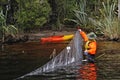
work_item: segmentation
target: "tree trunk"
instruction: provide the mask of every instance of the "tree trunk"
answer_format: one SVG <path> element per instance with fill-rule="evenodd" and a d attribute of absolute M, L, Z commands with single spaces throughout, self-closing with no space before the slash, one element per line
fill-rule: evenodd
<path fill-rule="evenodd" d="M 49 3 L 52 10 L 52 11 L 49 18 L 50 18 L 48 23 L 53 24 L 55 24 L 57 21 L 57 5 L 55 1 L 56 0 L 48 0 L 48 4 Z"/>

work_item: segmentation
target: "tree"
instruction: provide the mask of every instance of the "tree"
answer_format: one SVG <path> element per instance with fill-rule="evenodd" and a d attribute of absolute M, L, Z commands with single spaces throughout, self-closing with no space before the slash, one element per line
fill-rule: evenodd
<path fill-rule="evenodd" d="M 52 10 L 50 17 L 50 22 L 54 29 L 61 30 L 62 29 L 62 25 L 60 24 L 63 24 L 65 18 L 73 18 L 73 13 L 72 15 L 73 11 L 72 10 L 76 7 L 74 6 L 76 1 L 77 0 L 48 0 Z"/>
<path fill-rule="evenodd" d="M 41 27 L 42 25 L 46 23 L 49 15 L 50 9 L 50 7 L 47 1 L 47 0 L 42 1 L 44 0 L 17 0 L 18 4 L 19 4 L 19 8 L 17 12 L 15 13 L 15 17 L 17 21 L 17 25 L 21 27 L 20 28 L 24 29 L 28 29 L 37 27 Z"/>

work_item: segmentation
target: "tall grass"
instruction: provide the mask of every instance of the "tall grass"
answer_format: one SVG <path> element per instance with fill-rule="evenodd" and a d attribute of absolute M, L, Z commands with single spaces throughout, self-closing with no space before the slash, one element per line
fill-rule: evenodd
<path fill-rule="evenodd" d="M 72 11 L 74 12 L 73 13 L 75 17 L 75 19 L 67 19 L 74 22 L 78 25 L 82 26 L 83 27 L 87 27 L 89 23 L 88 16 L 86 12 L 86 0 L 80 0 L 78 4 L 77 2 L 75 5 L 77 9 Z"/>
<path fill-rule="evenodd" d="M 77 10 L 73 10 L 74 12 L 74 14 L 76 18 L 77 24 L 81 25 L 85 27 L 87 26 L 87 21 L 88 23 L 87 19 L 87 15 L 85 9 L 86 11 L 86 0 L 80 0 L 79 4 L 76 4 L 76 6 L 78 9 Z"/>
<path fill-rule="evenodd" d="M 14 37 L 16 37 L 14 36 L 18 33 L 18 29 L 13 25 L 10 25 L 6 26 L 2 26 L 2 28 L 4 31 L 5 36 L 10 35 Z"/>
<path fill-rule="evenodd" d="M 100 32 L 110 39 L 118 39 L 120 34 L 120 30 L 118 24 L 118 18 L 115 14 L 114 11 L 116 7 L 116 4 L 114 0 L 112 3 L 108 0 L 106 4 L 103 2 L 102 3 L 103 7 L 104 8 L 100 9 L 99 10 L 101 14 L 100 18 L 101 19 L 97 20 L 90 19 L 92 22 L 97 28 L 98 30 L 99 28 Z"/>
<path fill-rule="evenodd" d="M 13 25 L 6 25 L 6 17 L 1 10 L 0 15 L 0 30 L 2 33 L 2 40 L 4 43 L 4 37 L 8 35 L 10 35 L 14 36 L 18 33 L 18 29 Z"/>

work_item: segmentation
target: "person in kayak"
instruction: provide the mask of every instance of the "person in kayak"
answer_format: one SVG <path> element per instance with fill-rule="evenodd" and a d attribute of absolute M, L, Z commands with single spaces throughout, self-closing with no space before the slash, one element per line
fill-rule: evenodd
<path fill-rule="evenodd" d="M 85 57 L 86 56 L 88 62 L 93 62 L 94 64 L 95 60 L 95 56 L 97 47 L 97 43 L 95 39 L 96 39 L 97 36 L 96 36 L 94 32 L 89 32 L 91 33 L 87 34 L 83 31 L 80 29 L 77 30 L 81 33 L 80 34 L 82 37 L 85 43 L 84 48 L 85 46 L 84 53 Z"/>

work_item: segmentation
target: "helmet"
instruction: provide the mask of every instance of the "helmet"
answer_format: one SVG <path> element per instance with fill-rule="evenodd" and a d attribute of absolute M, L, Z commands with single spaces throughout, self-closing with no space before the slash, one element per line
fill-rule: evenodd
<path fill-rule="evenodd" d="M 96 35 L 94 32 L 91 32 L 87 34 L 88 38 L 91 39 L 96 39 L 97 36 Z"/>

